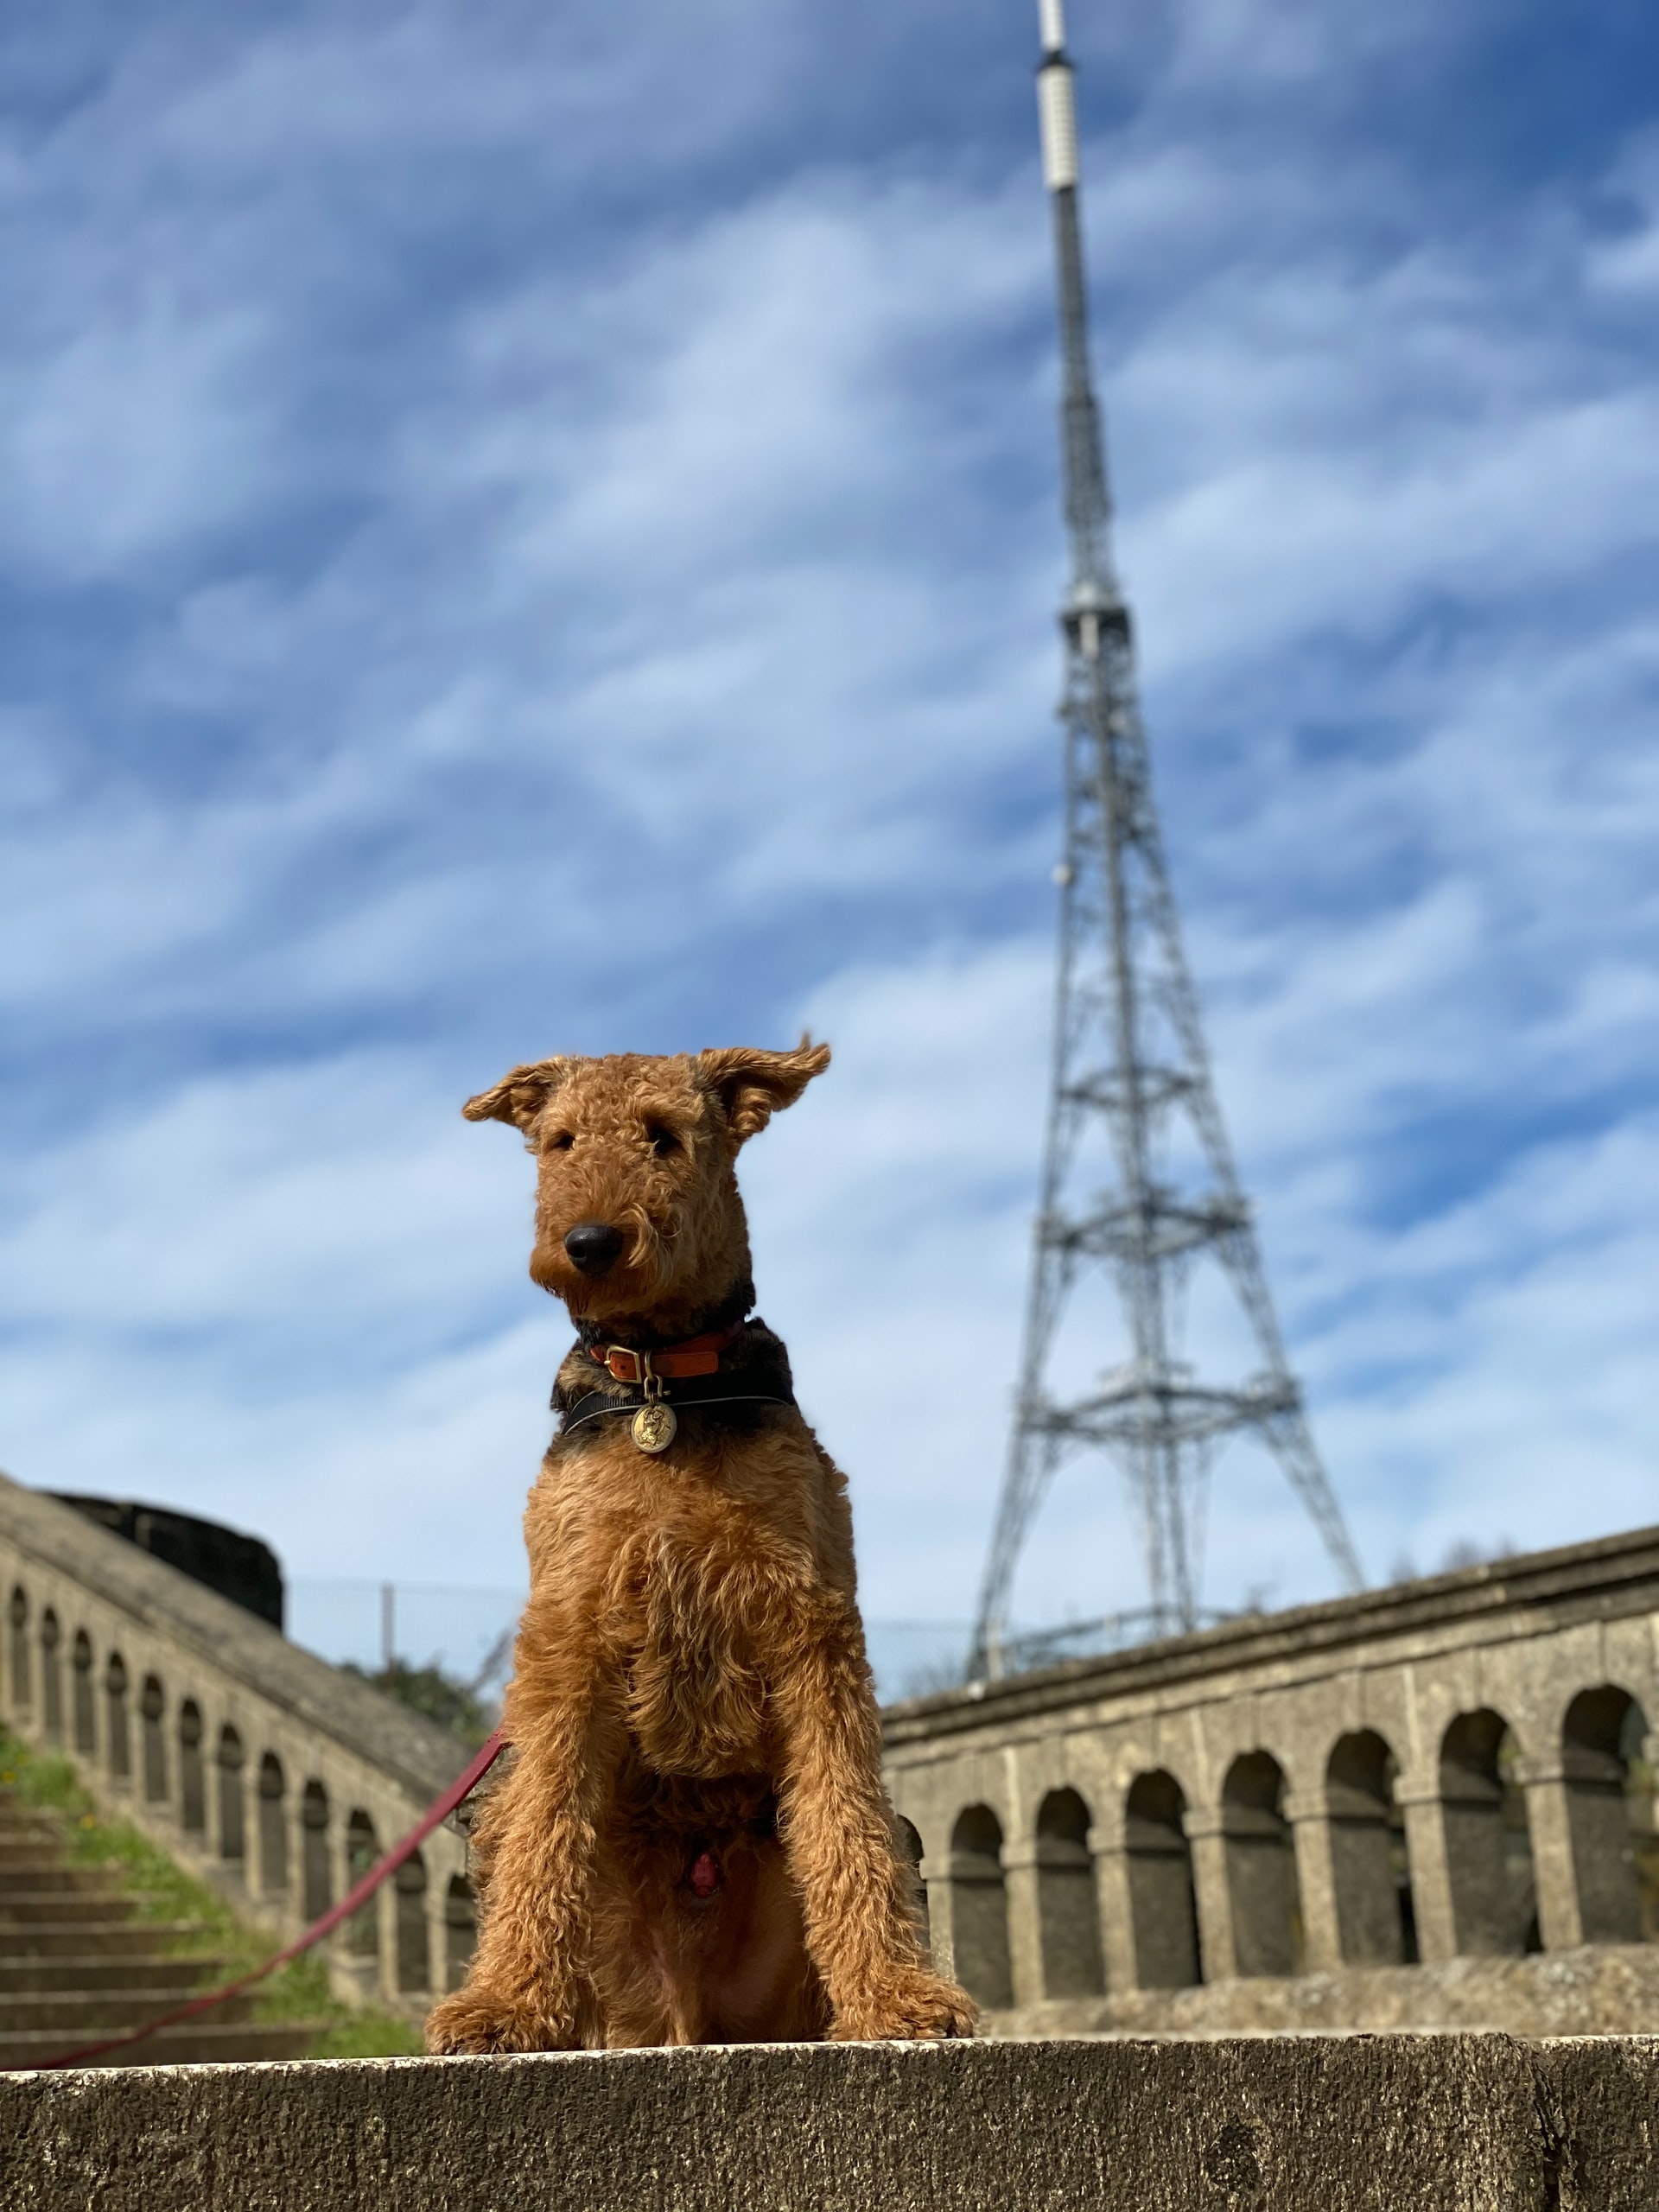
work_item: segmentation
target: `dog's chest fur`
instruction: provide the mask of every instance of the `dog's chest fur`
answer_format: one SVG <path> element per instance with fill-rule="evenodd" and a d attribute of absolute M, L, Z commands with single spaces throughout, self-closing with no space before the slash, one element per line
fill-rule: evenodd
<path fill-rule="evenodd" d="M 712 1780 L 764 1770 L 768 1764 L 767 1686 L 756 1656 L 753 1634 L 740 1607 L 709 1588 L 703 1564 L 690 1549 L 673 1541 L 644 1538 L 631 1548 L 638 1569 L 638 1595 L 618 1638 L 629 1732 L 643 1760 L 660 1772 Z"/>
<path fill-rule="evenodd" d="M 850 1577 L 850 1547 L 826 1541 L 836 1519 L 828 1465 L 801 1418 L 791 1408 L 766 1421 L 765 1433 L 733 1438 L 711 1427 L 703 1436 L 683 1436 L 662 1460 L 646 1458 L 628 1440 L 625 1425 L 578 1442 L 556 1443 L 548 1456 L 529 1517 L 533 1582 L 563 1585 L 563 1600 L 594 1622 L 638 1757 L 658 1773 L 708 1780 L 768 1772 L 773 1762 L 772 1687 L 764 1655 L 789 1637 L 791 1606 L 810 1605 L 813 1592 Z"/>

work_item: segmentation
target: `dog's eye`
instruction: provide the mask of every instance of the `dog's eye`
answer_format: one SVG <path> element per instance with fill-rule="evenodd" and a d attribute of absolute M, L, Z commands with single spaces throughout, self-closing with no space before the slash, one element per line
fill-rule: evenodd
<path fill-rule="evenodd" d="M 568 1130 L 561 1130 L 549 1139 L 547 1148 L 552 1150 L 562 1151 L 569 1150 L 573 1142 L 573 1134 Z"/>
<path fill-rule="evenodd" d="M 654 1153 L 659 1157 L 667 1157 L 681 1149 L 679 1139 L 674 1132 L 659 1125 L 649 1125 L 646 1131 L 647 1139 Z"/>

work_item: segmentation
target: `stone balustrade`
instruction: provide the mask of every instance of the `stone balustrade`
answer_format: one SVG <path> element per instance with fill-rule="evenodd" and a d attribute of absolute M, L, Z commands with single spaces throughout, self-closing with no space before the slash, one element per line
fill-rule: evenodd
<path fill-rule="evenodd" d="M 1217 1628 L 1201 1634 L 893 1707 L 884 1715 L 887 1785 L 925 1886 L 935 1954 L 994 2012 L 1216 1984 L 1645 1942 L 1659 1932 L 1659 1869 L 1648 1717 L 1659 1711 L 1659 1530 L 1649 1529 Z"/>
<path fill-rule="evenodd" d="M 39 1746 L 64 1748 L 101 1804 L 119 1812 L 284 1941 L 321 1914 L 415 1820 L 466 1763 L 467 1751 L 449 1732 L 288 1642 L 273 1626 L 60 1503 L 0 1476 L 0 1711 L 13 1731 Z M 326 1958 L 341 1995 L 375 1998 L 417 2017 L 462 1974 L 474 1938 L 464 1835 L 446 1826 L 332 1939 Z"/>

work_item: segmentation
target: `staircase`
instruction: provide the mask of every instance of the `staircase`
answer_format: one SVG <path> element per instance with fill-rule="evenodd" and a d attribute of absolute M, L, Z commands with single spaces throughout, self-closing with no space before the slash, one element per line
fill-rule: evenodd
<path fill-rule="evenodd" d="M 74 1866 L 61 1824 L 51 1814 L 20 1805 L 14 1791 L 0 1787 L 0 2071 L 29 2069 L 48 2056 L 139 2024 L 230 1976 L 225 1960 L 180 1948 L 203 1932 L 200 1923 L 139 1919 L 137 1898 L 124 1887 L 118 1869 Z M 86 2063 L 107 2067 L 291 2058 L 303 2055 L 320 2031 L 307 2022 L 264 2026 L 251 2021 L 251 1993 L 147 2039 Z"/>

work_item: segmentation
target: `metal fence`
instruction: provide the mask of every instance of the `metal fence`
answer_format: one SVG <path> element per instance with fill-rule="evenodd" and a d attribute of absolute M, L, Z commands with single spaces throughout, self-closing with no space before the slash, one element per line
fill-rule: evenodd
<path fill-rule="evenodd" d="M 349 1662 L 373 1674 L 396 1660 L 415 1668 L 435 1666 L 486 1700 L 498 1697 L 510 1671 L 512 1637 L 525 1599 L 524 1590 L 507 1587 L 301 1577 L 287 1586 L 287 1633 L 294 1642 L 337 1664 Z M 879 1694 L 885 1703 L 953 1687 L 962 1681 L 969 1635 L 967 1622 L 870 1619 L 865 1625 Z"/>
<path fill-rule="evenodd" d="M 336 1664 L 352 1663 L 372 1674 L 399 1660 L 412 1667 L 436 1666 L 482 1696 L 498 1694 L 510 1669 L 511 1642 L 524 1599 L 524 1592 L 506 1586 L 446 1585 L 360 1580 L 297 1578 L 287 1586 L 286 1631 L 290 1639 Z"/>

